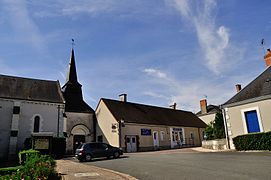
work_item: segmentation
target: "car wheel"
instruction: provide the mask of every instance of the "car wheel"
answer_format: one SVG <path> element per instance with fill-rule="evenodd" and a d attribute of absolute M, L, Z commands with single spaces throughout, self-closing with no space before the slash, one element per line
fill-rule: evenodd
<path fill-rule="evenodd" d="M 113 154 L 114 158 L 118 158 L 120 155 L 121 154 L 120 153 L 118 151 L 114 152 L 114 156 Z"/>
<path fill-rule="evenodd" d="M 91 161 L 92 158 L 90 154 L 86 154 L 85 159 L 87 161 Z"/>

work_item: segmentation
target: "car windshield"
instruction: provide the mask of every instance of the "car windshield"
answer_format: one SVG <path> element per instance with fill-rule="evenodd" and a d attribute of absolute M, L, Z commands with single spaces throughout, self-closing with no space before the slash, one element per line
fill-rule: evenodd
<path fill-rule="evenodd" d="M 80 144 L 77 148 L 77 149 L 81 149 L 83 145 L 84 144 Z"/>

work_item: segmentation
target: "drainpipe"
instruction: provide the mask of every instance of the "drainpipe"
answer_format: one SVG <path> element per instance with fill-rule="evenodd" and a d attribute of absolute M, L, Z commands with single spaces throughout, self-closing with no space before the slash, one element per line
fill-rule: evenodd
<path fill-rule="evenodd" d="M 228 150 L 229 149 L 231 148 L 230 145 L 228 131 L 228 129 L 226 121 L 226 115 L 224 107 L 220 106 L 221 111 L 222 110 L 224 125 L 226 138 Z"/>
<path fill-rule="evenodd" d="M 60 114 L 59 116 L 60 110 L 60 105 L 58 105 L 58 113 L 57 126 L 57 137 L 59 137 L 59 125 L 60 121 L 59 123 L 60 119 Z"/>

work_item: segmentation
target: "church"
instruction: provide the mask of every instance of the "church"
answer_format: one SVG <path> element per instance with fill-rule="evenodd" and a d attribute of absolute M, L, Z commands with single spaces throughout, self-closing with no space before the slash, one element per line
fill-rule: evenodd
<path fill-rule="evenodd" d="M 95 111 L 84 101 L 82 93 L 82 85 L 78 82 L 75 63 L 74 49 L 72 47 L 67 80 L 61 89 L 59 81 L 46 80 L 4 75 L 0 75 L 0 152 L 0 159 L 3 159 L 14 156 L 24 147 L 25 140 L 33 135 L 37 136 L 66 137 L 66 152 L 72 154 L 80 143 L 85 142 L 95 141 Z"/>
<path fill-rule="evenodd" d="M 84 101 L 82 93 L 82 85 L 78 82 L 76 69 L 75 60 L 74 50 L 72 48 L 70 61 L 69 65 L 69 69 L 66 82 L 62 88 L 63 95 L 65 100 L 65 113 L 67 117 L 66 124 L 66 133 L 67 137 L 66 146 L 66 150 L 68 154 L 73 154 L 75 150 L 81 143 L 95 141 L 95 126 L 96 128 L 95 121 L 95 111 Z"/>

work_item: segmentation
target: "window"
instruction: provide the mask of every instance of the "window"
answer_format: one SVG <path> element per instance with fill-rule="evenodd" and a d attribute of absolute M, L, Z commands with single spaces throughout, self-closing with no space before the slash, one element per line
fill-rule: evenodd
<path fill-rule="evenodd" d="M 32 132 L 39 132 L 40 122 L 40 117 L 39 116 L 35 116 L 34 121 L 34 131 Z"/>
<path fill-rule="evenodd" d="M 165 135 L 164 131 L 160 131 L 160 137 L 161 141 L 164 141 L 164 135 Z"/>
<path fill-rule="evenodd" d="M 20 114 L 20 107 L 18 106 L 14 106 L 13 109 L 13 114 Z"/>
<path fill-rule="evenodd" d="M 174 131 L 172 131 L 172 141 L 175 141 L 175 138 Z"/>
<path fill-rule="evenodd" d="M 194 133 L 191 132 L 190 136 L 192 140 L 193 138 L 194 140 Z"/>
<path fill-rule="evenodd" d="M 100 135 L 98 137 L 98 142 L 103 142 L 103 137 L 104 136 Z"/>

